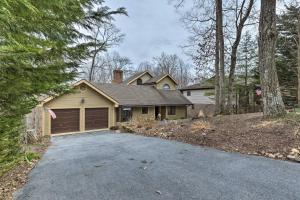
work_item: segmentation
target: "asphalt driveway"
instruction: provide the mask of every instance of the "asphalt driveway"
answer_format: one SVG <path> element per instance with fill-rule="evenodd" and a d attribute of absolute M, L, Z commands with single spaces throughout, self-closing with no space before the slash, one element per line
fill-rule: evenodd
<path fill-rule="evenodd" d="M 272 200 L 300 200 L 300 164 L 273 160 L 265 158 L 224 152 L 176 142 L 127 134 L 112 134 L 108 132 L 95 133 L 57 137 L 52 138 L 53 143 L 36 168 L 31 172 L 28 183 L 15 195 L 15 199 L 22 200 L 145 200 L 187 200 L 191 199 L 204 200 Z"/>

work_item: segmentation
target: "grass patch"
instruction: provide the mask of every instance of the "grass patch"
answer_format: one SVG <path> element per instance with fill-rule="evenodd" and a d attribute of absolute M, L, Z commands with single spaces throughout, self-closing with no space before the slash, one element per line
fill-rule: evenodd
<path fill-rule="evenodd" d="M 6 159 L 2 159 L 0 163 L 0 177 L 12 169 L 21 162 L 25 161 L 30 162 L 40 159 L 41 155 L 39 153 L 31 152 L 24 152 L 26 153 L 19 154 Z"/>
<path fill-rule="evenodd" d="M 283 120 L 288 122 L 299 123 L 300 123 L 300 111 L 299 113 L 295 112 L 290 112 L 292 113 L 288 113 L 284 116 Z"/>
<path fill-rule="evenodd" d="M 31 152 L 26 152 L 24 156 L 25 160 L 31 162 L 34 160 L 39 160 L 40 158 L 41 157 L 39 153 Z"/>
<path fill-rule="evenodd" d="M 0 165 L 0 177 L 13 168 L 22 161 L 24 160 L 24 156 L 22 154 L 18 154 L 20 155 L 13 156 L 9 158 L 1 160 Z"/>

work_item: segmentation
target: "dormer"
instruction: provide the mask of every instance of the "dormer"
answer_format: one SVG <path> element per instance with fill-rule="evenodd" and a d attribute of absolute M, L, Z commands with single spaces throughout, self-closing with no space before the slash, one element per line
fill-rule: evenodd
<path fill-rule="evenodd" d="M 177 85 L 178 85 L 175 79 L 169 74 L 165 74 L 158 76 L 150 79 L 146 82 L 143 84 L 152 85 L 157 89 L 162 90 L 176 90 Z"/>
<path fill-rule="evenodd" d="M 124 82 L 125 84 L 130 85 L 142 85 L 152 78 L 153 78 L 152 72 L 151 74 L 149 71 L 143 71 L 145 72 L 140 72 L 135 74 L 129 78 L 125 81 Z"/>

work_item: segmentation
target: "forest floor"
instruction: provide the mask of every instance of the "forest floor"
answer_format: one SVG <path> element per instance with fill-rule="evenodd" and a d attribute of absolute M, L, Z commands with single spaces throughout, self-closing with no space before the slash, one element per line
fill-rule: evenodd
<path fill-rule="evenodd" d="M 42 140 L 37 142 L 37 143 L 30 145 L 26 145 L 26 151 L 24 154 L 20 155 L 13 167 L 12 167 L 0 176 L 0 200 L 9 200 L 13 199 L 13 193 L 18 189 L 22 187 L 27 181 L 28 175 L 30 172 L 36 165 L 46 150 L 50 143 L 50 138 L 43 138 Z"/>
<path fill-rule="evenodd" d="M 251 114 L 246 114 L 211 117 L 206 119 L 169 121 L 162 122 L 152 121 L 148 121 L 133 123 L 128 123 L 121 125 L 125 131 L 146 136 L 153 136 L 171 140 L 176 140 L 182 142 L 208 147 L 210 147 L 230 152 L 238 152 L 244 154 L 263 156 L 275 159 L 288 160 L 300 162 L 300 114 L 294 113 L 290 113 L 283 118 L 271 119 L 264 119 L 261 113 L 255 113 Z"/>

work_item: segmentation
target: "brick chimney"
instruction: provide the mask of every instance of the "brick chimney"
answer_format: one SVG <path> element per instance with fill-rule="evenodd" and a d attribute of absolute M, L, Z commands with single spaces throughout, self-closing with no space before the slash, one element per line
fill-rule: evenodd
<path fill-rule="evenodd" d="M 118 69 L 117 69 L 113 71 L 113 78 L 112 83 L 121 84 L 123 81 L 123 71 Z"/>

